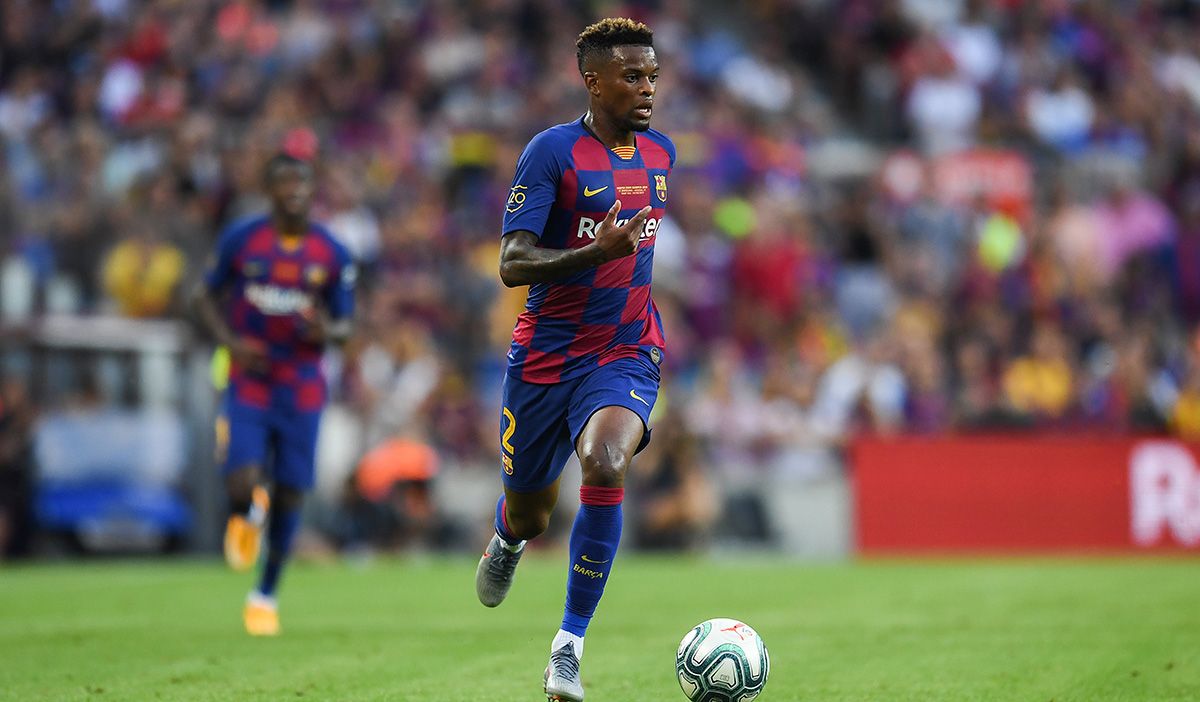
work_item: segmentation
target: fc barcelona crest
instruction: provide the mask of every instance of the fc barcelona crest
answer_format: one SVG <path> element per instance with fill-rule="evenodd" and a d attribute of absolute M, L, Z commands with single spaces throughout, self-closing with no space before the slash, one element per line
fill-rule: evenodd
<path fill-rule="evenodd" d="M 667 180 L 666 175 L 655 175 L 655 187 L 658 197 L 661 202 L 665 203 L 667 194 Z"/>
<path fill-rule="evenodd" d="M 305 277 L 310 286 L 316 287 L 320 287 L 324 285 L 328 277 L 328 272 L 324 267 L 317 265 L 311 265 L 305 269 Z"/>

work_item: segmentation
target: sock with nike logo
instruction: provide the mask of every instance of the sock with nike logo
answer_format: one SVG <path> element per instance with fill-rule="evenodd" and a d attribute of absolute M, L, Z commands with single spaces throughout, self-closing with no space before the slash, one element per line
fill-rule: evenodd
<path fill-rule="evenodd" d="M 562 630 L 580 637 L 584 636 L 608 579 L 621 535 L 623 488 L 592 487 L 584 485 L 580 491 L 581 506 L 575 520 L 569 541 L 570 569 L 568 576 L 566 604 L 562 624 Z"/>

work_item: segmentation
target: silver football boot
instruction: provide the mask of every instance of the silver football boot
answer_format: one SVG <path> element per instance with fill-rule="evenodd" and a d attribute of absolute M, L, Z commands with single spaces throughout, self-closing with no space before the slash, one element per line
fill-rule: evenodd
<path fill-rule="evenodd" d="M 549 663 L 544 675 L 544 688 L 547 699 L 557 702 L 582 702 L 584 698 L 584 692 L 580 677 L 580 662 L 575 652 L 573 643 L 568 642 L 551 654 Z"/>
<path fill-rule="evenodd" d="M 504 600 L 512 584 L 516 567 L 525 549 L 514 553 L 506 548 L 499 536 L 494 534 L 477 566 L 476 579 L 476 588 L 478 597 L 481 603 L 488 607 L 495 607 Z"/>

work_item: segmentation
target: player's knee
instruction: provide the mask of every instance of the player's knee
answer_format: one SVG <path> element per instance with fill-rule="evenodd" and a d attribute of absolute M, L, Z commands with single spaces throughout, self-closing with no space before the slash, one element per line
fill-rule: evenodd
<path fill-rule="evenodd" d="M 618 449 L 600 442 L 596 442 L 580 446 L 579 456 L 583 473 L 583 483 L 590 486 L 601 487 L 622 487 L 628 464 L 628 458 Z"/>
<path fill-rule="evenodd" d="M 254 488 L 260 481 L 260 470 L 255 465 L 249 465 L 228 474 L 226 481 L 226 488 L 231 500 L 235 502 L 249 502 Z"/>
<path fill-rule="evenodd" d="M 534 510 L 523 513 L 515 513 L 510 510 L 506 515 L 507 525 L 513 536 L 526 540 L 532 539 L 545 532 L 549 525 L 550 513 L 542 510 Z"/>

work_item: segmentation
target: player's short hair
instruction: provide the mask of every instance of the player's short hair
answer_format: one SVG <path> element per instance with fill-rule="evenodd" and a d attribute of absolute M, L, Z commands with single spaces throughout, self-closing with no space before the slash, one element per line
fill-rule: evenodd
<path fill-rule="evenodd" d="M 626 18 L 615 18 L 609 17 L 601 20 L 585 28 L 578 36 L 576 44 L 579 71 L 583 75 L 585 62 L 593 56 L 602 53 L 610 53 L 615 46 L 653 46 L 653 31 L 643 23 Z"/>
<path fill-rule="evenodd" d="M 262 175 L 264 184 L 269 185 L 272 181 L 278 171 L 286 167 L 298 167 L 304 169 L 309 176 L 312 177 L 312 164 L 305 160 L 284 152 L 279 152 L 269 158 L 263 168 Z"/>

